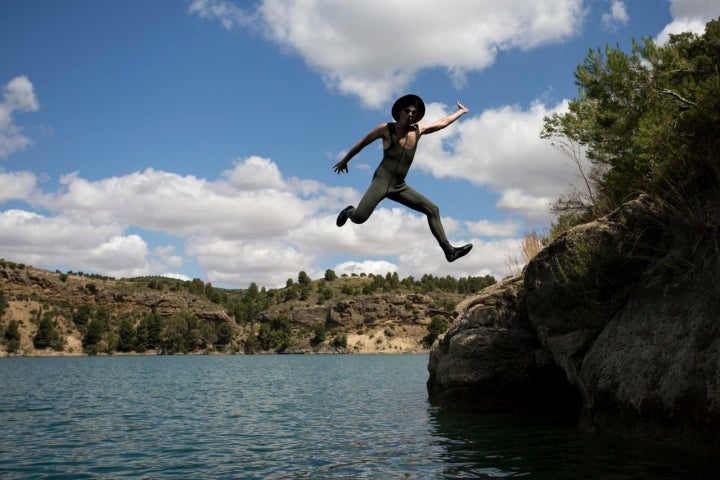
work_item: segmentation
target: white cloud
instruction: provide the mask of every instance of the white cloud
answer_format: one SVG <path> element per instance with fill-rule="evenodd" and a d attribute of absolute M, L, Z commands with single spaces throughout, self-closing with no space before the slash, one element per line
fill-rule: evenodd
<path fill-rule="evenodd" d="M 602 15 L 602 22 L 605 27 L 611 29 L 616 28 L 618 24 L 625 24 L 630 20 L 625 6 L 625 2 L 621 0 L 611 0 L 610 10 L 611 11 Z"/>
<path fill-rule="evenodd" d="M 468 231 L 474 235 L 485 237 L 512 237 L 520 234 L 522 226 L 520 222 L 515 220 L 492 221 L 488 220 L 481 220 L 473 222 L 466 222 Z"/>
<path fill-rule="evenodd" d="M 322 210 L 311 211 L 306 222 L 278 233 L 239 232 L 233 237 L 226 235 L 226 219 L 202 223 L 191 213 L 182 226 L 162 220 L 160 211 L 151 220 L 144 216 L 144 226 L 124 223 L 137 215 L 137 207 L 123 202 L 119 207 L 99 198 L 94 191 L 107 183 L 107 179 L 94 182 L 83 180 L 83 189 L 96 202 L 94 214 L 73 204 L 51 217 L 20 210 L 8 210 L 0 214 L 0 250 L 13 259 L 41 267 L 45 265 L 60 266 L 118 277 L 158 274 L 180 278 L 187 276 L 172 272 L 187 263 L 183 257 L 192 258 L 205 274 L 204 279 L 216 284 L 245 287 L 251 282 L 270 287 L 279 287 L 302 270 L 319 279 L 327 266 L 328 255 L 341 254 L 360 259 L 338 264 L 336 273 L 379 273 L 396 270 L 403 276 L 420 276 L 425 273 L 460 276 L 493 274 L 504 275 L 505 251 L 514 245 L 512 239 L 495 242 L 468 239 L 461 222 L 451 218 L 443 218 L 449 238 L 456 244 L 474 241 L 476 249 L 461 262 L 448 264 L 430 233 L 425 218 L 403 208 L 379 208 L 364 225 L 349 224 L 339 230 L 334 223 L 334 213 L 329 215 Z M 177 253 L 171 244 L 149 248 L 141 230 L 177 234 L 185 243 L 184 251 Z M 515 225 L 480 221 L 467 227 L 477 235 L 510 234 Z M 202 198 L 203 187 L 212 196 L 213 182 L 200 182 L 197 198 Z M 148 181 L 162 182 L 163 176 L 150 175 Z M 153 204 L 153 196 L 140 200 L 141 205 Z M 162 192 L 147 185 L 149 192 L 157 191 L 162 204 Z M 140 233 L 127 234 L 130 225 Z M 204 208 L 213 208 L 213 202 L 209 201 Z M 59 194 L 68 206 L 66 194 Z M 397 264 L 386 259 L 396 257 Z M 119 221 L 109 220 L 116 214 Z M 129 184 L 135 182 L 131 174 Z M 118 177 L 115 182 L 124 183 Z"/>
<path fill-rule="evenodd" d="M 62 214 L 54 217 L 50 217 L 27 211 L 13 209 L 0 212 L 0 249 L 4 256 L 36 266 L 49 265 L 67 265 L 77 269 L 119 276 L 146 273 L 145 256 L 147 247 L 140 237 L 132 235 L 124 236 L 122 226 L 112 223 L 95 224 L 85 219 Z"/>
<path fill-rule="evenodd" d="M 193 280 L 188 276 L 183 274 L 174 273 L 170 272 L 168 272 L 160 274 L 160 276 L 168 278 L 180 280 L 185 281 L 189 281 Z"/>
<path fill-rule="evenodd" d="M 423 145 L 418 151 L 415 163 L 416 167 L 431 172 L 434 176 L 464 179 L 481 186 L 486 186 L 508 198 L 497 205 L 508 211 L 525 215 L 532 222 L 548 217 L 547 204 L 549 198 L 556 198 L 574 182 L 576 173 L 570 161 L 539 136 L 546 115 L 567 110 L 567 101 L 551 107 L 536 102 L 527 111 L 513 105 L 487 110 L 476 116 L 466 115 L 463 120 L 449 129 L 421 138 Z M 439 118 L 447 113 L 446 107 L 433 104 L 428 107 L 429 118 Z M 539 205 L 545 205 L 544 211 L 539 210 Z"/>
<path fill-rule="evenodd" d="M 447 263 L 442 253 L 438 247 L 421 250 L 409 250 L 407 254 L 401 255 L 398 262 L 398 272 L 408 272 L 417 278 L 425 273 L 440 276 L 450 275 L 456 278 L 471 276 L 478 276 L 491 275 L 498 279 L 502 278 L 509 274 L 507 267 L 508 255 L 516 256 L 520 250 L 520 239 L 506 239 L 495 241 L 487 241 L 475 238 L 471 238 L 466 241 L 473 244 L 473 248 L 468 255 L 453 263 Z M 400 277 L 408 276 L 404 274 Z"/>
<path fill-rule="evenodd" d="M 175 254 L 175 245 L 166 245 L 164 246 L 160 246 L 153 248 L 152 252 L 155 257 L 162 260 L 162 264 L 167 266 L 176 268 L 181 266 L 183 262 L 181 256 Z M 155 268 L 154 271 L 158 271 Z"/>
<path fill-rule="evenodd" d="M 16 112 L 28 112 L 37 111 L 39 107 L 32 84 L 26 76 L 19 76 L 11 80 L 8 84 L 3 87 L 3 100 L 0 104 L 0 158 L 6 157 L 17 151 L 24 149 L 32 143 L 31 139 L 23 135 L 21 128 L 16 125 L 13 120 L 13 114 Z"/>
<path fill-rule="evenodd" d="M 84 258 L 88 265 L 92 265 L 93 269 L 99 270 L 112 277 L 131 277 L 145 275 L 149 269 L 146 261 L 148 254 L 148 247 L 145 241 L 138 235 L 118 235 L 108 239 L 88 251 Z"/>
<path fill-rule="evenodd" d="M 4 173 L 0 171 L 0 204 L 10 200 L 26 200 L 30 198 L 35 191 L 36 181 L 36 177 L 32 172 L 26 171 Z"/>
<path fill-rule="evenodd" d="M 140 235 L 124 233 L 130 228 L 147 232 L 158 232 L 186 240 L 185 255 L 195 256 L 200 267 L 206 270 L 208 281 L 246 284 L 249 279 L 272 285 L 287 278 L 289 271 L 310 265 L 316 258 L 314 248 L 301 252 L 284 237 L 307 218 L 316 215 L 319 208 L 339 208 L 341 198 L 349 190 L 328 188 L 316 182 L 299 179 L 284 180 L 276 165 L 269 160 L 253 157 L 239 162 L 219 179 L 214 181 L 150 169 L 121 176 L 91 181 L 74 172 L 60 178 L 61 191 L 55 193 L 35 191 L 35 176 L 26 172 L 0 173 L 0 186 L 8 186 L 2 192 L 5 199 L 19 198 L 36 203 L 54 213 L 51 217 L 20 210 L 6 210 L 0 219 L 0 251 L 33 265 L 69 265 L 114 276 L 155 275 L 183 265 L 183 256 L 175 254 L 173 245 L 158 246 L 151 251 Z M 331 226 L 337 231 L 333 221 L 328 221 L 328 232 Z M 252 180 L 243 180 L 244 175 L 252 176 Z"/>
<path fill-rule="evenodd" d="M 550 218 L 549 205 L 558 197 L 537 197 L 528 195 L 517 189 L 509 189 L 502 192 L 501 197 L 496 206 L 501 209 L 511 212 L 524 214 L 531 222 L 536 224 L 549 223 Z"/>
<path fill-rule="evenodd" d="M 154 231 L 163 231 L 180 237 L 208 230 L 221 237 L 228 238 L 259 238 L 281 234 L 300 223 L 310 208 L 291 191 L 274 188 L 272 184 L 266 187 L 239 188 L 224 178 L 213 182 L 192 176 L 182 176 L 172 173 L 148 169 L 119 177 L 112 177 L 92 182 L 82 178 L 76 173 L 66 175 L 59 179 L 65 190 L 56 195 L 46 195 L 41 201 L 48 209 L 58 209 L 95 220 L 99 222 L 114 221 Z M 252 159 L 245 163 L 236 164 L 236 169 L 254 168 Z M 232 179 L 236 175 L 231 171 L 226 174 Z"/>
<path fill-rule="evenodd" d="M 199 235 L 190 238 L 187 243 L 186 252 L 195 257 L 207 275 L 208 281 L 217 284 L 247 285 L 253 281 L 261 285 L 272 287 L 283 286 L 288 278 L 296 278 L 299 271 L 308 270 L 314 259 L 311 253 L 305 253 L 282 239 L 270 239 L 258 241 L 226 240 Z"/>
<path fill-rule="evenodd" d="M 337 275 L 348 275 L 365 273 L 367 274 L 384 275 L 390 272 L 390 273 L 397 272 L 397 266 L 393 263 L 382 260 L 379 261 L 367 260 L 362 262 L 352 261 L 344 262 L 334 267 L 333 270 Z"/>
<path fill-rule="evenodd" d="M 426 1 L 420 0 L 405 4 L 383 0 L 366 0 L 362 2 L 339 0 L 263 0 L 254 12 L 244 11 L 230 0 L 195 0 L 190 7 L 190 12 L 203 18 L 220 20 L 227 29 L 233 26 L 252 26 L 283 48 L 299 54 L 309 66 L 321 74 L 331 89 L 359 97 L 366 106 L 380 107 L 392 97 L 404 91 L 419 70 L 426 68 L 444 68 L 456 86 L 463 85 L 466 72 L 482 70 L 493 64 L 499 52 L 512 49 L 525 50 L 564 40 L 576 34 L 581 27 L 586 11 L 581 0 L 506 0 L 502 2 L 469 2 L 465 0 Z"/>
<path fill-rule="evenodd" d="M 364 225 L 349 224 L 339 230 L 335 225 L 335 207 L 320 200 L 337 197 L 332 188 L 298 179 L 284 182 L 288 190 L 281 195 L 257 185 L 255 203 L 244 204 L 246 191 L 234 189 L 224 178 L 215 182 L 148 170 L 123 176 L 90 181 L 74 174 L 64 177 L 62 192 L 37 194 L 43 204 L 56 212 L 53 217 L 20 210 L 8 210 L 0 214 L 0 250 L 15 260 L 38 266 L 61 266 L 118 277 L 158 274 L 177 276 L 173 271 L 187 263 L 183 257 L 192 258 L 212 284 L 244 286 L 253 281 L 268 287 L 280 286 L 303 270 L 317 278 L 324 273 L 329 256 L 340 254 L 361 259 L 338 265 L 341 273 L 384 273 L 398 270 L 403 276 L 427 273 L 462 276 L 497 272 L 486 255 L 478 256 L 475 261 L 447 264 L 442 252 L 431 235 L 425 217 L 390 203 L 378 209 Z M 149 246 L 144 233 L 154 231 L 177 237 L 185 242 L 184 251 L 176 253 L 173 245 Z M 443 219 L 448 236 L 456 244 L 467 242 L 463 223 L 449 217 Z M 283 215 L 272 217 L 272 213 L 281 210 L 273 202 L 294 212 L 307 208 L 304 222 L 283 222 Z M 265 214 L 251 221 L 223 203 L 234 203 L 242 211 L 261 204 Z M 511 226 L 485 223 L 485 230 L 509 232 Z M 304 198 L 294 194 L 289 185 L 303 186 Z M 282 229 L 266 227 L 266 223 L 282 223 Z M 229 227 L 238 218 L 243 227 Z M 397 256 L 398 264 L 386 259 Z M 223 191 L 225 196 L 219 199 L 217 191 Z M 352 196 L 357 199 L 361 193 L 353 191 Z M 482 235 L 482 229 L 475 226 L 474 230 Z M 218 209 L 225 213 L 216 215 Z"/>
<path fill-rule="evenodd" d="M 675 18 L 693 18 L 691 17 L 704 18 L 709 20 L 720 14 L 720 4 L 715 0 L 670 0 L 670 11 L 674 19 Z"/>
<path fill-rule="evenodd" d="M 357 255 L 368 255 L 387 256 L 401 254 L 419 242 L 436 244 L 430 234 L 429 228 L 426 220 L 403 207 L 397 207 L 395 203 L 388 201 L 375 210 L 369 220 L 360 226 L 349 222 L 339 230 L 335 225 L 336 211 L 331 216 L 315 218 L 288 233 L 288 237 L 301 246 L 307 248 L 314 246 L 322 247 L 325 251 L 336 252 L 350 252 Z M 452 220 L 445 218 L 444 223 L 449 236 L 453 232 Z"/>
<path fill-rule="evenodd" d="M 655 42 L 661 45 L 666 44 L 669 40 L 671 35 L 687 32 L 692 32 L 698 34 L 703 34 L 706 22 L 707 21 L 697 18 L 680 18 L 667 25 L 660 34 L 656 37 Z"/>
<path fill-rule="evenodd" d="M 704 34 L 705 24 L 709 21 L 720 16 L 720 3 L 715 0 L 670 0 L 670 11 L 674 21 L 667 25 L 655 39 L 656 43 L 661 44 L 666 44 L 671 34 L 677 34 L 689 31 L 698 34 Z"/>
<path fill-rule="evenodd" d="M 275 189 L 283 189 L 285 185 L 277 165 L 268 159 L 255 156 L 251 156 L 243 161 L 236 161 L 233 170 L 224 172 L 233 186 L 240 189 L 251 190 L 262 190 L 270 188 Z"/>
<path fill-rule="evenodd" d="M 211 0 L 194 0 L 188 8 L 190 13 L 196 14 L 202 18 L 212 20 L 216 20 L 220 21 L 224 28 L 229 30 L 235 27 L 248 25 L 253 22 L 253 17 L 247 14 L 241 9 L 230 2 Z"/>

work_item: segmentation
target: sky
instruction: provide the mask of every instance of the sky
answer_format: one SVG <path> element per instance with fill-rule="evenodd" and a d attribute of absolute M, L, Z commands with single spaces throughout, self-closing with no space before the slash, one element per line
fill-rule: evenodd
<path fill-rule="evenodd" d="M 0 258 L 45 269 L 91 273 L 119 278 L 153 275 L 202 280 L 221 288 L 280 287 L 303 271 L 316 280 L 331 268 L 338 274 L 397 272 L 399 276 L 507 276 L 521 266 L 520 239 L 530 232 L 546 233 L 553 219 L 548 206 L 579 179 L 572 161 L 539 137 L 545 116 L 564 111 L 578 92 L 572 74 L 590 50 L 612 46 L 630 52 L 631 41 L 649 37 L 663 44 L 671 33 L 690 31 L 701 34 L 707 21 L 720 16 L 718 0 L 365 0 L 361 2 L 340 0 L 0 0 Z M 455 110 L 459 99 L 470 111 L 446 129 L 422 137 L 407 183 L 438 205 L 447 234 L 452 244 L 474 243 L 470 255 L 448 264 L 422 215 L 385 199 L 365 224 L 334 225 L 339 210 L 358 203 L 383 155 L 381 141 L 368 146 L 350 162 L 349 173 L 335 174 L 331 167 L 370 130 L 390 120 L 393 101 L 408 92 L 422 96 L 428 108 L 423 122 L 435 121 Z"/>

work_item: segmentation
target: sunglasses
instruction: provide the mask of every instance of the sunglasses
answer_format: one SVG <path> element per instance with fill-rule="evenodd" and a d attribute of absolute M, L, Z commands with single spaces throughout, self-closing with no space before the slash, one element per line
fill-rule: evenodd
<path fill-rule="evenodd" d="M 412 113 L 416 115 L 417 115 L 418 112 L 416 108 L 413 108 L 407 107 L 403 109 L 404 112 L 408 114 Z"/>

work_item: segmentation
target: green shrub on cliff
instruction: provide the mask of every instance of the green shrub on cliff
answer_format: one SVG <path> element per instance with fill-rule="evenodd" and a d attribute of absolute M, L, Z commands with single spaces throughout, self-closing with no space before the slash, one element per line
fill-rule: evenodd
<path fill-rule="evenodd" d="M 43 315 L 38 324 L 38 329 L 33 338 L 33 344 L 35 348 L 42 349 L 51 348 L 58 351 L 62 350 L 64 346 L 64 341 L 53 319 L 48 315 Z"/>
<path fill-rule="evenodd" d="M 441 335 L 447 331 L 448 327 L 446 320 L 440 316 L 437 315 L 432 318 L 431 323 L 427 326 L 428 332 L 427 336 L 423 340 L 426 346 L 431 346 L 436 339 Z"/>
<path fill-rule="evenodd" d="M 19 349 L 21 337 L 19 329 L 19 322 L 16 320 L 11 320 L 6 327 L 3 332 L 2 338 L 5 345 L 8 353 L 15 353 Z"/>
<path fill-rule="evenodd" d="M 5 296 L 4 292 L 0 289 L 0 318 L 3 315 L 8 305 L 6 299 L 5 301 Z"/>
<path fill-rule="evenodd" d="M 648 37 L 639 43 L 633 42 L 631 55 L 611 47 L 591 51 L 574 73 L 580 96 L 569 102 L 568 112 L 547 117 L 541 136 L 552 141 L 554 145 L 573 159 L 580 168 L 583 186 L 558 199 L 553 208 L 559 216 L 555 231 L 604 215 L 641 192 L 678 192 L 681 197 L 687 185 L 708 180 L 717 183 L 720 178 L 719 154 L 720 146 L 720 19 L 709 22 L 703 35 L 688 33 L 672 35 L 667 45 L 657 45 Z M 583 169 L 583 154 L 591 162 L 589 172 Z"/>

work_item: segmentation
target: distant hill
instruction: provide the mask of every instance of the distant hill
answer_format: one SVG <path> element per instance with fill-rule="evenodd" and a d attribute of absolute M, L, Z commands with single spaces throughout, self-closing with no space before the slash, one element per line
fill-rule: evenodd
<path fill-rule="evenodd" d="M 437 278 L 427 275 L 417 281 L 411 277 L 401 280 L 396 275 L 338 277 L 329 269 L 324 279 L 311 280 L 301 271 L 297 280 L 290 279 L 284 289 L 259 289 L 254 283 L 246 290 L 221 289 L 199 280 L 185 281 L 161 277 L 118 279 L 75 272 L 52 272 L 0 259 L 0 356 L 15 355 L 150 354 L 221 353 L 394 353 L 428 351 L 429 341 L 446 328 L 454 307 L 461 299 L 495 282 L 493 277 Z"/>

